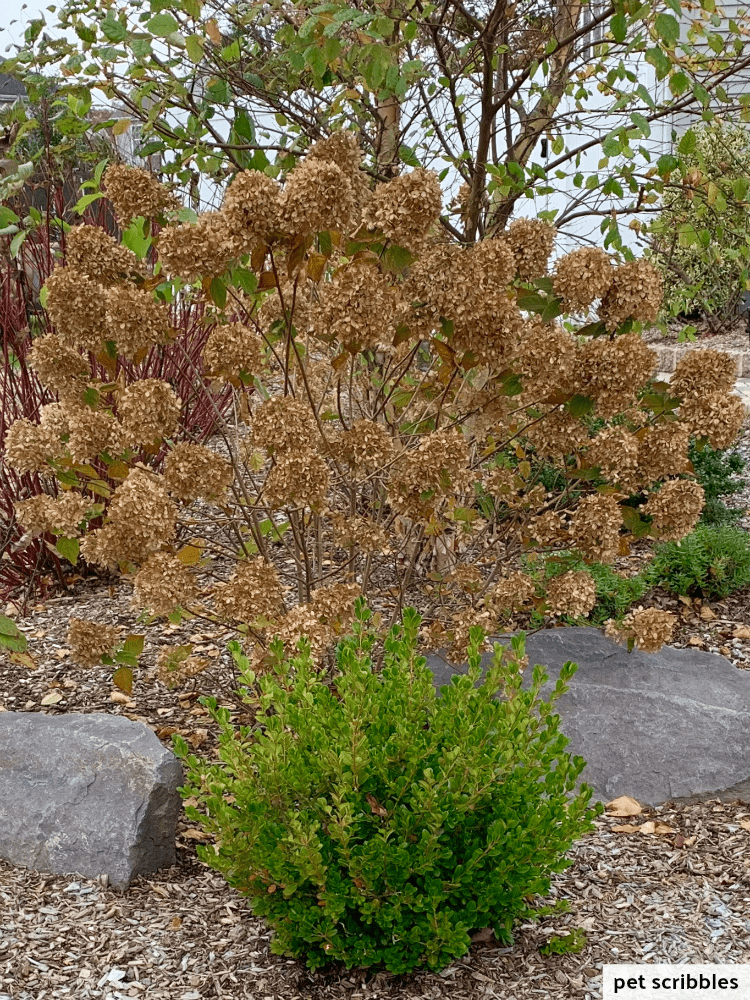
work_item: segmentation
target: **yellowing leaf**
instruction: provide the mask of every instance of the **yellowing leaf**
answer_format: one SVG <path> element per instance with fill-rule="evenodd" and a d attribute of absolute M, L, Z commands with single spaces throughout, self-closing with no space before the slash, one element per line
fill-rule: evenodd
<path fill-rule="evenodd" d="M 127 132 L 131 125 L 131 119 L 124 118 L 119 120 L 112 127 L 112 135 L 118 136 Z"/>
<path fill-rule="evenodd" d="M 53 691 L 42 698 L 40 704 L 43 706 L 53 705 L 59 703 L 63 698 L 61 691 Z"/>
<path fill-rule="evenodd" d="M 111 478 L 116 479 L 125 479 L 129 475 L 130 469 L 126 464 L 120 461 L 113 461 L 108 468 L 108 473 Z"/>
<path fill-rule="evenodd" d="M 215 20 L 211 19 L 206 22 L 205 28 L 208 35 L 212 42 L 217 46 L 222 44 L 222 35 Z"/>
<path fill-rule="evenodd" d="M 122 691 L 129 696 L 132 692 L 133 673 L 131 668 L 126 666 L 121 666 L 113 673 L 112 678 L 113 683 Z"/>
<path fill-rule="evenodd" d="M 183 565 L 188 566 L 195 565 L 201 558 L 202 551 L 199 547 L 192 545 L 186 545 L 177 553 L 177 557 Z"/>
<path fill-rule="evenodd" d="M 36 670 L 38 665 L 29 652 L 12 652 L 9 657 L 10 661 L 18 665 L 25 666 L 31 670 Z"/>
<path fill-rule="evenodd" d="M 307 274 L 310 279 L 317 283 L 321 280 L 325 269 L 327 259 L 323 254 L 311 253 L 308 260 L 307 269 Z"/>
<path fill-rule="evenodd" d="M 626 796 L 621 796 L 606 804 L 607 815 L 624 817 L 640 815 L 642 811 L 640 804 L 633 798 Z"/>

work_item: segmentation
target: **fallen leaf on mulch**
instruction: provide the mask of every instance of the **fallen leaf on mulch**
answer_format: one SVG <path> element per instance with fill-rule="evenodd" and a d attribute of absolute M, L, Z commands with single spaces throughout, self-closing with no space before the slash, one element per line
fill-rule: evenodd
<path fill-rule="evenodd" d="M 626 824 L 614 826 L 611 829 L 616 832 L 631 833 L 650 834 L 663 835 L 677 832 L 674 829 L 662 823 L 656 823 L 653 821 L 648 821 L 640 825 Z"/>
<path fill-rule="evenodd" d="M 695 647 L 704 647 L 705 643 L 701 636 L 693 635 L 688 640 L 688 645 Z"/>
<path fill-rule="evenodd" d="M 641 814 L 642 809 L 639 803 L 633 798 L 626 796 L 621 796 L 606 804 L 607 815 L 615 817 L 637 816 Z"/>
<path fill-rule="evenodd" d="M 712 609 L 707 605 L 703 605 L 700 610 L 700 616 L 703 620 L 707 620 L 707 621 L 715 619 L 716 615 Z"/>
<path fill-rule="evenodd" d="M 744 829 L 750 832 L 750 820 L 740 820 L 739 825 Z"/>
<path fill-rule="evenodd" d="M 43 706 L 47 706 L 56 704 L 60 702 L 63 698 L 62 692 L 57 691 L 53 691 L 48 694 L 42 698 L 40 704 Z"/>
<path fill-rule="evenodd" d="M 187 828 L 180 832 L 183 838 L 197 840 L 209 840 L 211 835 L 202 829 L 194 828 Z"/>
<path fill-rule="evenodd" d="M 741 638 L 750 639 L 750 629 L 746 626 L 738 626 L 734 629 L 733 636 L 735 638 Z"/>

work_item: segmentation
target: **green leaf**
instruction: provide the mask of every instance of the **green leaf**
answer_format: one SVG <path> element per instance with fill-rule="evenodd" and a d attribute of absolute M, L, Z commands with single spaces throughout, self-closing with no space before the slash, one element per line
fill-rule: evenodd
<path fill-rule="evenodd" d="M 669 46 L 674 46 L 680 38 L 680 28 L 678 20 L 671 14 L 661 13 L 656 16 L 654 23 L 655 30 L 661 39 Z"/>
<path fill-rule="evenodd" d="M 76 565 L 79 556 L 80 546 L 78 539 L 61 536 L 57 539 L 55 547 L 58 552 L 69 562 L 73 565 Z"/>
<path fill-rule="evenodd" d="M 592 411 L 594 407 L 594 399 L 580 395 L 574 395 L 567 404 L 569 411 L 573 417 L 578 418 Z"/>
<path fill-rule="evenodd" d="M 131 666 L 121 666 L 112 674 L 112 680 L 115 685 L 126 694 L 130 695 L 132 693 L 133 681 L 133 674 Z"/>
<path fill-rule="evenodd" d="M 0 228 L 4 228 L 7 226 L 20 222 L 19 218 L 11 209 L 4 205 L 0 205 Z"/>
<path fill-rule="evenodd" d="M 129 635 L 124 641 L 122 647 L 123 651 L 128 654 L 136 657 L 142 654 L 144 647 L 144 635 Z"/>
<path fill-rule="evenodd" d="M 122 232 L 122 243 L 136 254 L 141 260 L 145 258 L 152 244 L 152 237 L 146 235 L 146 221 L 141 215 L 133 220 L 127 228 Z"/>
<path fill-rule="evenodd" d="M 163 12 L 156 15 L 149 20 L 146 25 L 146 29 L 156 36 L 165 37 L 179 30 L 179 23 L 173 16 L 167 12 Z"/>
<path fill-rule="evenodd" d="M 227 300 L 227 291 L 225 283 L 218 277 L 212 279 L 210 283 L 209 289 L 211 297 L 216 305 L 220 308 L 224 308 Z"/>
<path fill-rule="evenodd" d="M 186 50 L 189 58 L 195 65 L 202 61 L 204 54 L 205 38 L 196 34 L 190 34 L 186 40 Z"/>
<path fill-rule="evenodd" d="M 27 642 L 26 638 L 19 630 L 13 620 L 4 615 L 0 615 L 0 646 L 10 650 L 16 653 L 23 653 L 27 651 Z"/>
<path fill-rule="evenodd" d="M 101 30 L 107 39 L 114 42 L 119 42 L 125 40 L 127 33 L 127 29 L 114 15 L 112 11 L 109 11 L 106 16 L 100 23 Z"/>
<path fill-rule="evenodd" d="M 11 241 L 10 246 L 10 250 L 11 258 L 16 258 L 23 242 L 25 241 L 27 234 L 25 230 L 22 230 L 16 234 Z"/>
<path fill-rule="evenodd" d="M 679 143 L 678 148 L 679 153 L 683 155 L 689 155 L 693 153 L 697 146 L 697 137 L 695 131 L 692 129 L 688 129 L 682 137 Z"/>
<path fill-rule="evenodd" d="M 656 69 L 657 80 L 662 80 L 669 74 L 672 69 L 672 63 L 660 47 L 654 47 L 647 50 L 645 54 L 645 59 Z"/>
<path fill-rule="evenodd" d="M 104 196 L 103 192 L 97 192 L 95 193 L 87 194 L 81 197 L 73 207 L 73 211 L 80 215 L 82 215 L 87 207 Z"/>
<path fill-rule="evenodd" d="M 610 22 L 610 29 L 616 42 L 624 42 L 627 34 L 627 20 L 624 14 L 620 13 L 614 16 Z"/>

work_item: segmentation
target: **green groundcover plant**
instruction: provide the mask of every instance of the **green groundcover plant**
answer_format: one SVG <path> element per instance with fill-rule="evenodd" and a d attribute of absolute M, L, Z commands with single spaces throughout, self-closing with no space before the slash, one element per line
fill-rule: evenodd
<path fill-rule="evenodd" d="M 670 542 L 657 546 L 654 558 L 648 569 L 650 583 L 659 585 L 676 594 L 707 598 L 722 598 L 750 584 L 750 538 L 745 530 L 729 525 L 699 525 L 695 530 L 679 542 Z"/>
<path fill-rule="evenodd" d="M 381 672 L 373 668 L 370 612 L 360 598 L 352 631 L 337 645 L 337 671 L 332 680 L 316 669 L 305 640 L 290 659 L 278 641 L 272 645 L 273 664 L 257 678 L 236 643 L 231 650 L 246 682 L 241 694 L 256 712 L 256 724 L 234 730 L 228 713 L 211 698 L 201 699 L 221 728 L 219 765 L 192 756 L 183 738 L 173 736 L 174 748 L 190 769 L 182 797 L 194 796 L 201 808 L 186 805 L 186 814 L 218 838 L 215 846 L 198 846 L 199 856 L 251 900 L 253 911 L 274 929 L 273 952 L 306 960 L 311 969 L 335 960 L 357 968 L 378 965 L 399 974 L 424 966 L 438 970 L 469 950 L 471 931 L 490 926 L 500 941 L 511 942 L 514 923 L 541 914 L 531 903 L 550 892 L 550 876 L 571 864 L 564 855 L 574 841 L 589 830 L 602 806 L 588 807 L 593 791 L 585 785 L 572 795 L 585 761 L 569 755 L 553 706 L 577 668 L 567 662 L 547 702 L 538 697 L 547 677 L 537 665 L 529 690 L 523 689 L 524 635 L 514 638 L 510 650 L 499 646 L 481 684 L 480 650 L 481 628 L 472 628 L 468 672 L 436 694 L 426 660 L 415 652 L 420 616 L 410 608 L 388 634 Z"/>

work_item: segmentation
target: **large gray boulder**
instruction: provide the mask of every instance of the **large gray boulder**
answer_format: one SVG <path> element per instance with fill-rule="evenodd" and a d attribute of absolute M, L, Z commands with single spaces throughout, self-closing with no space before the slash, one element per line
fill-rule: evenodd
<path fill-rule="evenodd" d="M 524 686 L 529 686 L 533 664 L 543 664 L 550 679 L 542 694 L 547 696 L 566 660 L 579 664 L 568 691 L 556 704 L 561 730 L 570 740 L 568 752 L 582 756 L 587 763 L 580 779 L 595 788 L 595 797 L 605 802 L 625 794 L 651 806 L 667 801 L 682 802 L 713 798 L 750 800 L 750 671 L 739 670 L 723 656 L 694 650 L 663 647 L 659 653 L 629 652 L 592 627 L 548 629 L 529 636 L 525 645 L 531 663 L 524 676 Z M 450 664 L 438 654 L 427 656 L 437 688 L 467 668 Z M 493 654 L 485 653 L 482 661 L 485 666 Z"/>
<path fill-rule="evenodd" d="M 176 824 L 181 802 L 177 789 L 183 782 L 182 765 L 144 723 L 102 713 L 49 716 L 44 713 L 0 713 L 0 857 L 14 865 L 56 873 L 74 873 L 93 878 L 106 874 L 112 886 L 125 890 L 133 878 L 174 864 Z"/>

